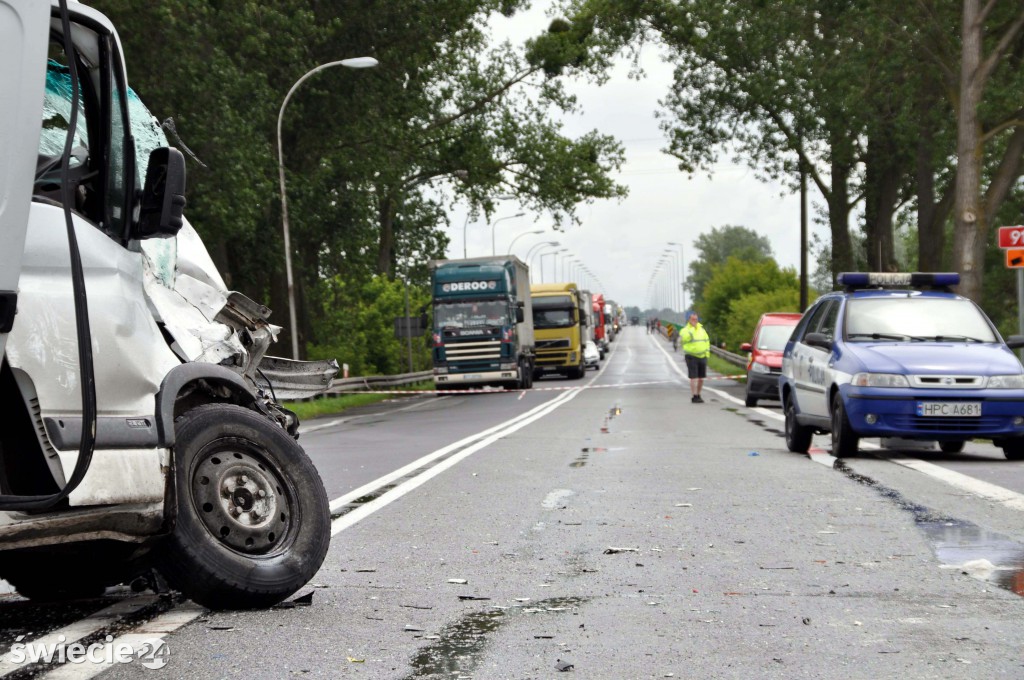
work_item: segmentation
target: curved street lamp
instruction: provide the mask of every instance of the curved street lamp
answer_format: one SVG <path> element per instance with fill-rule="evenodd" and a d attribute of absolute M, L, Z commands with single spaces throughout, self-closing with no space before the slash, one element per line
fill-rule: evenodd
<path fill-rule="evenodd" d="M 668 245 L 675 246 L 679 248 L 680 268 L 680 287 L 682 291 L 682 313 L 686 314 L 686 275 L 684 255 L 684 247 L 682 243 L 674 242 L 667 242 Z"/>
<path fill-rule="evenodd" d="M 313 68 L 297 80 L 288 91 L 281 105 L 277 122 L 278 163 L 282 217 L 282 226 L 285 255 L 287 290 L 289 305 L 289 317 L 293 359 L 299 359 L 298 333 L 289 227 L 282 141 L 282 122 L 285 109 L 292 95 L 303 82 L 313 75 L 330 67 L 339 66 L 355 69 L 375 67 L 379 62 L 373 57 L 358 57 L 325 63 Z"/>
<path fill-rule="evenodd" d="M 548 241 L 535 244 L 527 251 L 527 256 L 522 260 L 529 265 L 531 257 L 536 249 L 541 248 L 545 246 L 557 246 L 562 245 L 557 241 Z"/>
<path fill-rule="evenodd" d="M 514 237 L 510 244 L 507 254 L 512 256 L 514 246 L 517 241 L 524 236 L 530 235 L 541 234 L 545 232 L 542 228 L 538 230 L 534 230 L 523 232 Z"/>
<path fill-rule="evenodd" d="M 492 223 L 492 256 L 496 256 L 495 237 L 496 227 L 498 223 L 504 220 L 517 218 L 525 215 L 525 212 L 520 212 L 513 215 L 499 218 Z"/>

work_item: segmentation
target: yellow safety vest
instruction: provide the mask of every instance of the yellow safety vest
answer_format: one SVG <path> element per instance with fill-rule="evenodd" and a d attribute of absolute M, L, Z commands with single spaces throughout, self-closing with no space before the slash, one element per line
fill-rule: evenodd
<path fill-rule="evenodd" d="M 684 353 L 700 358 L 707 358 L 710 354 L 710 342 L 709 335 L 699 322 L 695 327 L 687 323 L 680 332 L 680 338 Z"/>

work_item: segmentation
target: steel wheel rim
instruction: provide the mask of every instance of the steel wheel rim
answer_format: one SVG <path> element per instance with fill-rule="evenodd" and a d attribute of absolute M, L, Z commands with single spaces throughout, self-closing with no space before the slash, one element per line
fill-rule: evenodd
<path fill-rule="evenodd" d="M 189 481 L 193 504 L 203 526 L 218 543 L 233 551 L 247 556 L 276 554 L 286 549 L 292 538 L 296 495 L 289 481 L 277 473 L 267 459 L 251 442 L 232 438 L 218 441 L 205 448 L 196 458 Z"/>

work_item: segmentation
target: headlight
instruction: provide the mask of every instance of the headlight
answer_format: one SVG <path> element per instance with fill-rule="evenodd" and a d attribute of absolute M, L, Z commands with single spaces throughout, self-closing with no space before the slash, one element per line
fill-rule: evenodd
<path fill-rule="evenodd" d="M 1024 389 L 1024 374 L 1019 374 L 1015 375 L 1008 375 L 990 376 L 986 387 L 996 389 Z"/>
<path fill-rule="evenodd" d="M 517 367 L 517 363 L 513 362 L 505 362 L 500 364 L 500 370 L 515 370 Z"/>
<path fill-rule="evenodd" d="M 753 362 L 751 365 L 751 371 L 757 373 L 770 373 L 771 371 L 769 367 L 764 364 L 757 362 Z"/>
<path fill-rule="evenodd" d="M 447 374 L 448 372 L 448 367 L 446 366 L 438 366 L 434 368 L 434 373 L 435 375 L 442 374 Z"/>
<path fill-rule="evenodd" d="M 852 385 L 863 387 L 886 387 L 890 388 L 909 387 L 909 382 L 905 376 L 898 374 L 872 373 L 858 373 L 853 376 Z"/>

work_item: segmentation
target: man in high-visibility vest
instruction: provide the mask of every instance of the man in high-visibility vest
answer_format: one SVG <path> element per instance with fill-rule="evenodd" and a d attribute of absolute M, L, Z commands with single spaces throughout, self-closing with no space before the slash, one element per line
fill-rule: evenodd
<path fill-rule="evenodd" d="M 704 403 L 701 392 L 707 369 L 707 360 L 710 354 L 710 339 L 708 334 L 699 322 L 697 313 L 691 313 L 688 323 L 680 330 L 679 337 L 681 341 L 690 380 L 692 403 Z"/>

